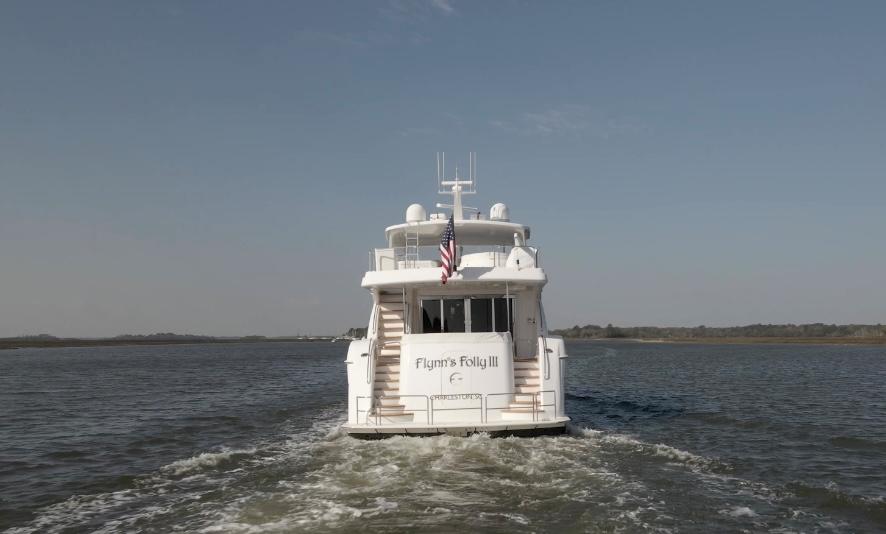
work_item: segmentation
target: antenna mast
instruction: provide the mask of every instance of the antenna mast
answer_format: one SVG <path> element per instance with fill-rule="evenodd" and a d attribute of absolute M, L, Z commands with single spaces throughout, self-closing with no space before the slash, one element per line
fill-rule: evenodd
<path fill-rule="evenodd" d="M 437 152 L 437 170 L 438 194 L 451 194 L 453 197 L 453 205 L 437 204 L 437 208 L 451 208 L 454 220 L 464 220 L 463 209 L 478 211 L 477 208 L 466 207 L 462 205 L 462 195 L 469 194 L 476 194 L 476 152 L 469 152 L 469 180 L 459 179 L 457 166 L 454 179 L 448 181 L 445 177 L 445 153 Z"/>

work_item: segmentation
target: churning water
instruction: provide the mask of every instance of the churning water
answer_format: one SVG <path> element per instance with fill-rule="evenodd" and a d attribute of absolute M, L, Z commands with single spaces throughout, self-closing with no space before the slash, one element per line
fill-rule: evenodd
<path fill-rule="evenodd" d="M 586 342 L 570 344 L 567 409 L 575 422 L 568 436 L 494 439 L 486 436 L 355 440 L 339 431 L 345 409 L 344 344 L 294 343 L 47 349 L 0 352 L 0 528 L 13 532 L 352 532 L 460 531 L 519 532 L 718 532 L 741 531 L 871 532 L 886 529 L 886 349 L 878 347 L 821 346 L 732 346 Z"/>

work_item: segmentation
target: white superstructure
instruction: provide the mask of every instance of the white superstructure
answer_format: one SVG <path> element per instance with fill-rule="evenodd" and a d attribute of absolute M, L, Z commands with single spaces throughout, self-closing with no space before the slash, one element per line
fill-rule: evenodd
<path fill-rule="evenodd" d="M 373 303 L 366 338 L 351 342 L 346 360 L 348 375 L 348 420 L 343 429 L 357 437 L 381 437 L 392 434 L 466 434 L 477 432 L 531 434 L 562 432 L 569 419 L 564 413 L 565 347 L 562 338 L 548 335 L 540 294 L 548 279 L 539 264 L 538 250 L 528 245 L 530 227 L 512 222 L 506 204 L 494 204 L 488 215 L 462 205 L 463 195 L 476 193 L 475 155 L 471 154 L 468 179 L 443 180 L 445 166 L 438 155 L 438 192 L 452 195 L 452 205 L 436 204 L 435 212 L 429 214 L 419 203 L 407 208 L 405 222 L 385 228 L 387 247 L 373 250 L 361 285 L 372 293 Z M 451 214 L 458 247 L 457 270 L 445 284 L 441 283 L 440 241 Z"/>

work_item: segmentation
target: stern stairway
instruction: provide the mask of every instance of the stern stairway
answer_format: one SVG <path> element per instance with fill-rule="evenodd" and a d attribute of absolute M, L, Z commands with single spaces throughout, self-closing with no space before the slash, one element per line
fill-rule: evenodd
<path fill-rule="evenodd" d="M 373 395 L 377 399 L 370 416 L 378 419 L 381 423 L 408 422 L 413 420 L 413 413 L 405 411 L 405 406 L 400 398 L 395 397 L 400 395 L 400 341 L 405 329 L 405 308 L 401 294 L 383 294 L 379 295 L 378 310 L 379 315 L 377 360 L 375 370 Z"/>
<path fill-rule="evenodd" d="M 539 364 L 536 358 L 514 359 L 514 399 L 505 410 L 502 410 L 502 418 L 509 420 L 532 420 L 534 416 L 534 403 L 540 388 L 540 377 Z"/>

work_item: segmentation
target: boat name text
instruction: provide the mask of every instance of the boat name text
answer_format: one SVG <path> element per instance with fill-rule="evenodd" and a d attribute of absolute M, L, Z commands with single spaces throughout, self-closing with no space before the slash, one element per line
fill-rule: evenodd
<path fill-rule="evenodd" d="M 453 357 L 448 357 L 436 359 L 431 359 L 420 357 L 415 360 L 415 369 L 423 368 L 429 371 L 436 369 L 453 368 L 475 368 L 483 370 L 488 368 L 498 367 L 498 356 L 471 356 L 463 355 L 457 358 Z"/>

